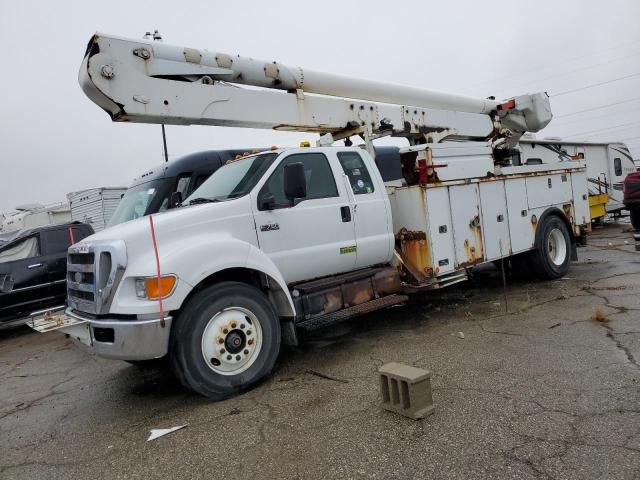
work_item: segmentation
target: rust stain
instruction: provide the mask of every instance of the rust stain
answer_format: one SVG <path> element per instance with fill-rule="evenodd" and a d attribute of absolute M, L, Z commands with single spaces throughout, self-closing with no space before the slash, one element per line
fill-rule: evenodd
<path fill-rule="evenodd" d="M 324 296 L 324 305 L 322 313 L 330 313 L 339 310 L 343 307 L 343 300 L 342 295 L 339 289 L 335 289 L 327 292 Z"/>
<path fill-rule="evenodd" d="M 432 255 L 427 241 L 427 237 L 425 231 L 409 231 L 403 228 L 398 232 L 397 237 L 402 255 L 403 259 L 410 263 L 411 267 L 425 277 L 429 277 L 433 276 L 432 261 Z"/>
<path fill-rule="evenodd" d="M 464 248 L 466 256 L 466 261 L 459 263 L 458 266 L 464 268 L 478 263 L 484 260 L 483 242 L 482 235 L 482 230 L 479 213 L 476 214 L 469 223 L 469 229 L 472 241 L 467 237 L 464 242 Z"/>
<path fill-rule="evenodd" d="M 344 297 L 343 299 L 345 307 L 357 305 L 367 302 L 374 298 L 374 292 L 371 278 L 366 279 L 354 282 L 343 285 L 342 289 Z"/>

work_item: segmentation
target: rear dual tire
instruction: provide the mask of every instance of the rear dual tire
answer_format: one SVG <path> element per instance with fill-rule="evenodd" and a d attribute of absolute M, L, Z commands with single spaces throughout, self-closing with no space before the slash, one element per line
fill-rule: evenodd
<path fill-rule="evenodd" d="M 280 349 L 281 337 L 279 318 L 272 304 L 263 292 L 253 286 L 238 282 L 223 282 L 204 289 L 193 296 L 180 313 L 173 325 L 172 332 L 170 360 L 172 368 L 177 378 L 185 387 L 214 400 L 221 400 L 251 388 L 270 373 L 274 366 Z"/>

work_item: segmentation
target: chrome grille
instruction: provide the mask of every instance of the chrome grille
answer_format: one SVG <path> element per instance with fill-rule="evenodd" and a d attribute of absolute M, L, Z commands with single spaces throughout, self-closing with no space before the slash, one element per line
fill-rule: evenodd
<path fill-rule="evenodd" d="M 93 252 L 88 253 L 69 253 L 67 261 L 67 290 L 68 300 L 77 304 L 79 309 L 83 311 L 95 312 L 95 285 L 94 281 L 95 275 L 95 256 Z"/>
<path fill-rule="evenodd" d="M 68 302 L 71 307 L 81 312 L 96 314 L 102 314 L 107 313 L 117 286 L 124 272 L 126 265 L 126 248 L 123 241 L 118 240 L 102 244 L 78 244 L 69 248 L 67 260 L 67 286 Z"/>

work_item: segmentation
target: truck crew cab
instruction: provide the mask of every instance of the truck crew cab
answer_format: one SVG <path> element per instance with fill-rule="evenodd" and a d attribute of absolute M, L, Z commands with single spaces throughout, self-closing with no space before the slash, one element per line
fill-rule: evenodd
<path fill-rule="evenodd" d="M 579 160 L 520 164 L 516 143 L 525 131 L 539 131 L 552 119 L 548 99 L 543 92 L 501 102 L 463 97 L 334 76 L 238 56 L 96 34 L 90 42 L 79 76 L 84 92 L 116 121 L 187 124 L 194 123 L 322 132 L 317 147 L 272 150 L 240 158 L 220 168 L 176 209 L 111 227 L 69 248 L 68 270 L 79 274 L 68 285 L 68 303 L 63 331 L 92 352 L 108 358 L 136 361 L 167 357 L 183 385 L 213 399 L 223 398 L 250 388 L 273 369 L 282 341 L 296 345 L 299 333 L 405 301 L 409 294 L 425 292 L 467 280 L 470 267 L 508 257 L 524 258 L 539 277 L 552 279 L 564 276 L 575 253 L 575 244 L 590 228 L 585 161 Z M 400 149 L 396 162 L 375 164 L 372 140 L 389 135 L 405 138 L 410 146 Z M 354 135 L 363 138 L 366 149 L 349 146 Z M 227 85 L 229 80 L 259 87 L 247 89 Z M 333 146 L 342 138 L 346 146 Z"/>
<path fill-rule="evenodd" d="M 28 316 L 31 312 L 65 303 L 66 291 L 66 266 L 67 250 L 74 241 L 79 241 L 92 234 L 93 230 L 90 225 L 77 223 L 59 224 L 20 230 L 15 232 L 0 245 L 0 323 Z"/>

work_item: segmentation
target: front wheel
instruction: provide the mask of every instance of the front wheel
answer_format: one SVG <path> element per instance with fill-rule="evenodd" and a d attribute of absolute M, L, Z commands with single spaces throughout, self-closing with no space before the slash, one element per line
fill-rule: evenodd
<path fill-rule="evenodd" d="M 551 280 L 561 278 L 567 274 L 569 267 L 571 251 L 571 238 L 566 224 L 557 216 L 553 215 L 546 217 L 538 227 L 538 233 L 536 236 L 536 248 L 531 259 L 531 265 L 539 278 Z"/>
<path fill-rule="evenodd" d="M 252 286 L 237 282 L 224 282 L 204 289 L 189 300 L 174 323 L 172 331 L 171 363 L 176 376 L 186 387 L 214 400 L 219 400 L 239 393 L 250 388 L 271 372 L 280 350 L 281 336 L 279 319 L 272 304 L 263 292 Z"/>
<path fill-rule="evenodd" d="M 640 230 L 640 207 L 635 207 L 631 209 L 630 210 L 630 218 L 632 226 L 635 230 Z"/>

